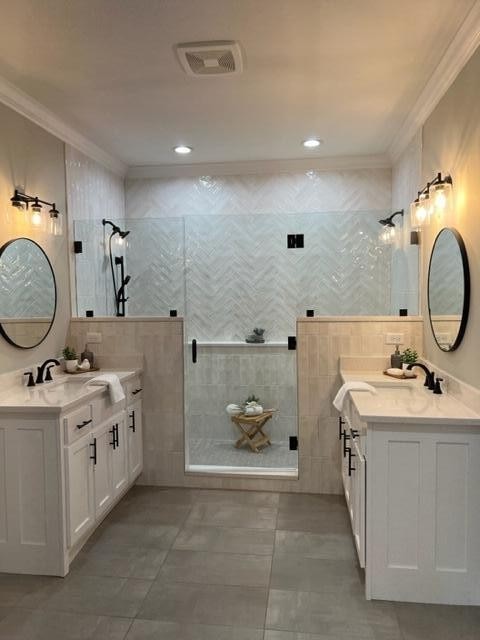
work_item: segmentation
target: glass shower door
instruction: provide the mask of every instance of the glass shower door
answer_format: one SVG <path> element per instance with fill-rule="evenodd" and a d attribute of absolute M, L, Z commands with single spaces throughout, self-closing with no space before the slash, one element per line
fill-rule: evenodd
<path fill-rule="evenodd" d="M 286 246 L 285 225 L 275 216 L 193 216 L 185 219 L 186 310 L 185 409 L 186 467 L 188 471 L 296 476 L 298 465 L 295 443 L 297 435 L 296 352 L 288 349 L 288 335 L 295 335 L 295 315 L 284 310 L 285 284 L 281 275 Z M 243 405 L 250 396 L 256 396 L 264 410 L 274 409 L 272 417 L 265 424 L 259 437 L 265 434 L 269 441 L 256 454 L 247 442 L 240 443 L 242 432 L 226 412 L 227 404 Z M 247 344 L 244 339 L 257 327 L 265 329 L 266 342 L 262 344 Z"/>

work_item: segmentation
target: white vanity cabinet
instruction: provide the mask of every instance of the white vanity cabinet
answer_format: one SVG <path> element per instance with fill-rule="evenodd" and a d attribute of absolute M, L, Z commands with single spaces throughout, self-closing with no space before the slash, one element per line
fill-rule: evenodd
<path fill-rule="evenodd" d="M 89 393 L 86 402 L 75 402 L 75 408 L 55 411 L 48 407 L 39 409 L 37 416 L 30 410 L 23 416 L 20 407 L 11 413 L 3 412 L 0 416 L 0 572 L 41 574 L 65 576 L 68 572 L 70 563 L 96 527 L 139 476 L 143 468 L 142 449 L 142 404 L 140 391 L 132 395 L 132 391 L 141 388 L 137 376 L 132 385 L 128 380 L 124 385 L 126 399 L 112 406 L 107 392 L 99 388 Z M 34 399 L 45 390 L 31 392 Z"/>
<path fill-rule="evenodd" d="M 480 605 L 480 424 L 457 424 L 453 421 L 415 421 L 361 419 L 354 402 L 350 399 L 346 402 L 339 427 L 344 490 L 360 565 L 365 568 L 366 598 L 371 599 L 447 604 Z"/>

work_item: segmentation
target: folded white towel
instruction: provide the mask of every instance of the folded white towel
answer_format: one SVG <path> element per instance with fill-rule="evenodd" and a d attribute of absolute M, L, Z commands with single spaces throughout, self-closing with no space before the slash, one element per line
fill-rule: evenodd
<path fill-rule="evenodd" d="M 121 384 L 119 379 L 117 375 L 112 373 L 107 373 L 100 375 L 93 378 L 88 382 L 89 385 L 102 386 L 107 386 L 109 390 L 110 398 L 112 404 L 115 404 L 125 399 L 125 395 Z"/>
<path fill-rule="evenodd" d="M 367 391 L 375 395 L 379 392 L 371 385 L 365 382 L 359 381 L 352 381 L 344 384 L 342 386 L 337 393 L 333 402 L 334 407 L 340 412 L 341 412 L 343 408 L 343 404 L 346 396 L 350 391 Z"/>

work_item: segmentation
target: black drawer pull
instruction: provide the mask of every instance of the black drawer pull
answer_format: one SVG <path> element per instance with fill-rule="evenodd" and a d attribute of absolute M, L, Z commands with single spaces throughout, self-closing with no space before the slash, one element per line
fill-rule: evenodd
<path fill-rule="evenodd" d="M 344 458 L 347 454 L 348 449 L 346 445 L 347 440 L 351 439 L 350 438 L 350 436 L 344 430 L 343 435 L 343 456 Z"/>
<path fill-rule="evenodd" d="M 197 362 L 197 341 L 196 339 L 192 339 L 192 362 L 195 363 Z"/>
<path fill-rule="evenodd" d="M 113 425 L 112 429 L 108 432 L 112 434 L 112 440 L 109 444 L 113 447 L 114 451 L 116 448 L 116 444 L 115 425 Z"/>
<path fill-rule="evenodd" d="M 90 460 L 91 458 L 94 462 L 94 465 L 98 464 L 97 463 L 97 440 L 98 439 L 94 438 L 93 443 L 90 444 L 91 447 L 93 447 L 93 455 L 90 456 Z"/>
<path fill-rule="evenodd" d="M 132 419 L 132 423 L 129 426 L 130 430 L 131 428 L 134 433 L 136 432 L 136 425 L 135 412 L 133 409 L 130 415 L 129 413 L 129 417 Z"/>
<path fill-rule="evenodd" d="M 352 471 L 355 471 L 355 467 L 352 467 L 352 458 L 356 455 L 352 453 L 351 448 L 348 448 L 348 475 L 350 476 L 352 475 Z"/>
<path fill-rule="evenodd" d="M 81 429 L 88 425 L 88 424 L 92 423 L 92 419 L 84 421 L 80 424 L 78 424 L 76 425 L 77 429 Z"/>
<path fill-rule="evenodd" d="M 341 416 L 338 418 L 339 424 L 339 435 L 338 439 L 341 441 L 342 440 L 343 432 L 343 426 L 345 423 Z"/>
<path fill-rule="evenodd" d="M 132 395 L 136 395 L 142 391 L 142 388 L 138 388 L 132 391 Z"/>
<path fill-rule="evenodd" d="M 114 432 L 116 443 L 116 447 L 119 448 L 119 426 L 117 422 L 114 427 Z"/>

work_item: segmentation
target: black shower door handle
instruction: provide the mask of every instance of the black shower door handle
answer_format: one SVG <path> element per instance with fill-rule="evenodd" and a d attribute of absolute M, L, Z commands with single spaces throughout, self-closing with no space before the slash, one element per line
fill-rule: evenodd
<path fill-rule="evenodd" d="M 196 339 L 192 339 L 192 362 L 195 363 L 197 362 L 197 343 Z"/>

